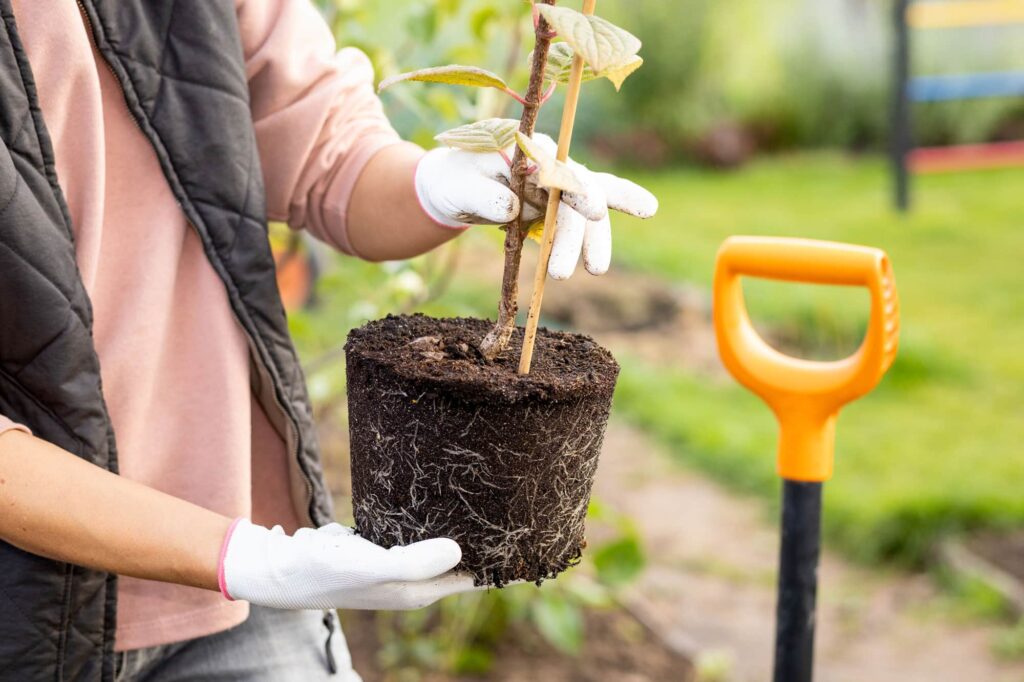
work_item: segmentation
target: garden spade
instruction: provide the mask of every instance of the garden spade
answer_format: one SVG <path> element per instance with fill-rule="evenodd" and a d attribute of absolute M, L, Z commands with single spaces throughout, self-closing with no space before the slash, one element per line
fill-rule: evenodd
<path fill-rule="evenodd" d="M 762 398 L 775 413 L 780 429 L 777 469 L 783 483 L 781 548 L 778 584 L 774 682 L 809 682 L 812 678 L 822 485 L 832 477 L 836 419 L 841 407 L 873 390 L 889 368 L 897 352 L 899 328 L 899 304 L 890 260 L 882 250 L 829 242 L 784 238 L 732 237 L 719 250 L 714 283 L 714 320 L 720 356 L 724 364 L 740 383 Z M 808 361 L 784 355 L 767 344 L 754 329 L 744 303 L 741 278 L 745 276 L 802 283 L 864 287 L 870 291 L 871 309 L 866 336 L 857 353 L 845 359 L 831 362 Z"/>

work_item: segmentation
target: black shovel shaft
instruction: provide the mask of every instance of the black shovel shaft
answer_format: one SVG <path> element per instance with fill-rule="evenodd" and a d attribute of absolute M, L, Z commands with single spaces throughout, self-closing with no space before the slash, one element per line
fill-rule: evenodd
<path fill-rule="evenodd" d="M 779 567 L 774 682 L 811 682 L 813 675 L 813 659 L 817 578 L 820 549 L 820 529 L 822 484 L 784 480 L 782 518 L 782 535 Z"/>

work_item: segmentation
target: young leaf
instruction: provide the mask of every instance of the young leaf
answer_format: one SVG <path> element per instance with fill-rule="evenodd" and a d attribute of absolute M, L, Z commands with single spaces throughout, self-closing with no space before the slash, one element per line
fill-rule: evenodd
<path fill-rule="evenodd" d="M 583 185 L 570 166 L 558 160 L 547 152 L 536 142 L 516 130 L 515 138 L 520 148 L 539 167 L 538 184 L 549 189 L 557 189 L 567 192 L 583 192 Z"/>
<path fill-rule="evenodd" d="M 603 583 L 612 587 L 620 587 L 634 580 L 642 571 L 646 562 L 640 542 L 637 538 L 627 536 L 608 544 L 598 549 L 593 556 L 599 579 Z"/>
<path fill-rule="evenodd" d="M 505 91 L 509 88 L 503 79 L 491 72 L 478 67 L 455 65 L 423 69 L 402 74 L 386 79 L 380 83 L 378 91 L 382 91 L 400 82 L 415 81 L 438 83 L 486 88 L 494 88 Z"/>
<path fill-rule="evenodd" d="M 496 119 L 489 119 L 466 125 L 447 131 L 436 136 L 437 141 L 450 147 L 467 151 L 483 153 L 505 151 L 515 141 L 520 122 L 512 119 Z"/>
<path fill-rule="evenodd" d="M 620 66 L 612 68 L 601 73 L 600 75 L 609 79 L 613 84 L 616 90 L 620 90 L 623 83 L 629 76 L 640 68 L 645 61 L 639 56 L 634 56 L 631 60 Z"/>
<path fill-rule="evenodd" d="M 575 55 L 573 48 L 567 42 L 560 42 L 551 44 L 545 72 L 545 80 L 563 85 L 568 84 Z M 595 73 L 592 67 L 588 64 L 584 67 L 583 82 L 588 82 L 603 77 L 608 78 L 618 91 L 627 77 L 640 68 L 644 62 L 641 57 L 634 55 L 626 63 L 611 68 L 601 73 Z"/>
<path fill-rule="evenodd" d="M 564 596 L 556 593 L 544 594 L 533 602 L 530 617 L 544 638 L 557 649 L 568 655 L 578 655 L 583 645 L 584 637 L 584 621 L 581 609 Z"/>
<path fill-rule="evenodd" d="M 545 81 L 557 83 L 563 85 L 568 84 L 575 52 L 569 44 L 564 42 L 558 42 L 551 45 L 545 70 Z M 598 78 L 588 64 L 584 69 L 583 78 L 584 83 Z M 534 60 L 531 52 L 530 63 Z"/>
<path fill-rule="evenodd" d="M 641 41 L 627 31 L 597 16 L 588 16 L 569 8 L 545 5 L 538 5 L 538 10 L 557 32 L 591 66 L 595 73 L 601 75 L 624 66 L 636 56 L 642 45 Z"/>

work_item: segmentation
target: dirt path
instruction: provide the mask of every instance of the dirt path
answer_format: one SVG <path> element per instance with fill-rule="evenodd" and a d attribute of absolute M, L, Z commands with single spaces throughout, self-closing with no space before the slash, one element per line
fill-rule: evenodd
<path fill-rule="evenodd" d="M 668 639 L 697 658 L 711 656 L 729 660 L 735 682 L 761 682 L 770 676 L 773 632 L 774 582 L 778 538 L 773 525 L 757 502 L 738 498 L 701 476 L 679 470 L 664 451 L 643 434 L 616 421 L 609 430 L 595 495 L 638 521 L 648 550 L 650 567 L 627 599 L 634 611 Z M 817 658 L 818 679 L 822 682 L 1018 682 L 1024 679 L 1024 664 L 998 661 L 989 650 L 993 629 L 981 625 L 954 623 L 935 613 L 936 590 L 926 576 L 889 575 L 855 568 L 827 553 L 822 563 Z"/>

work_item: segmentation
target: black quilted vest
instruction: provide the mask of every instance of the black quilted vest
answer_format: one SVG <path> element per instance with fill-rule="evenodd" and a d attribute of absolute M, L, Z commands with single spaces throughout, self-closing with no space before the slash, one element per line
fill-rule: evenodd
<path fill-rule="evenodd" d="M 320 525 L 331 519 L 330 498 L 324 486 L 303 375 L 288 334 L 267 237 L 263 187 L 233 0 L 79 0 L 98 48 L 122 86 L 128 108 L 155 149 L 167 179 L 228 293 L 233 312 L 250 340 L 254 390 L 285 437 L 308 491 L 310 519 Z M 69 217 L 54 169 L 53 154 L 39 106 L 28 61 L 18 37 L 10 0 L 0 0 L 0 343 L 0 413 L 31 427 L 34 434 L 106 469 L 116 471 L 115 440 L 103 398 L 98 361 L 92 339 L 92 309 L 76 266 Z M 110 575 L 44 559 L 0 542 L 0 679 L 21 682 L 75 680 L 112 681 L 116 579 Z"/>

